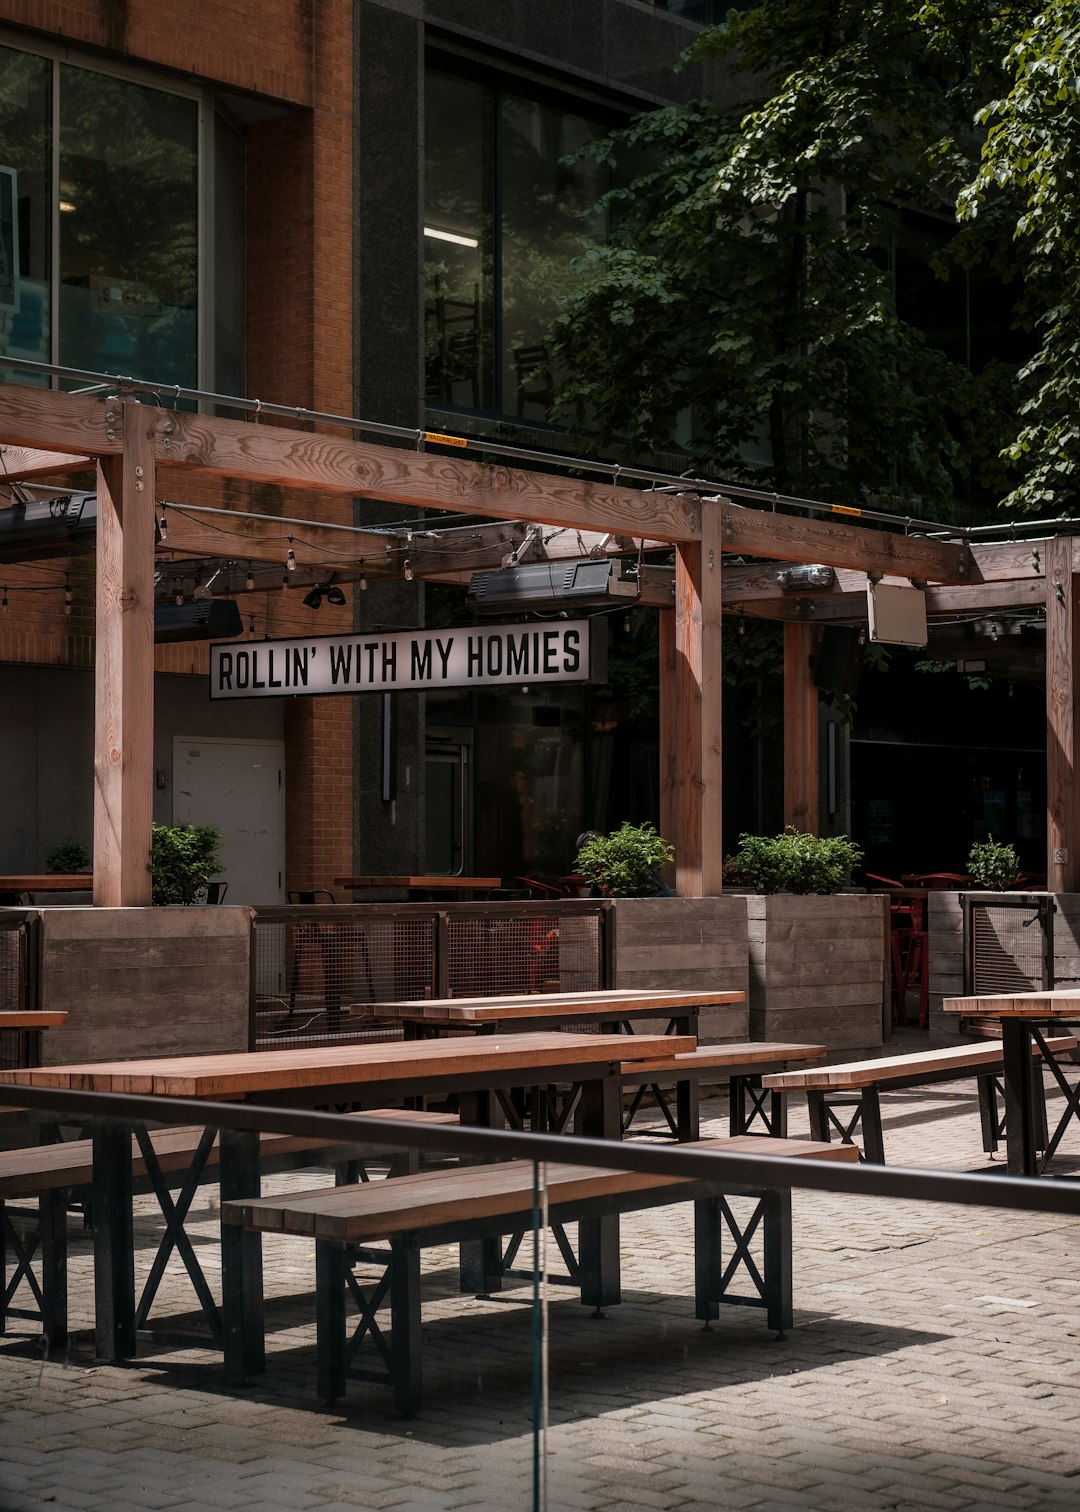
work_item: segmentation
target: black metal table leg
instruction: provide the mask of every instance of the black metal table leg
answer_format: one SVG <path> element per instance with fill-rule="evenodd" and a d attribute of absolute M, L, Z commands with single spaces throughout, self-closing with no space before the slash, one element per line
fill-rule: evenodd
<path fill-rule="evenodd" d="M 1033 1105 L 1031 1071 L 1031 1026 L 1026 1020 L 1002 1018 L 1003 1072 L 1006 1112 L 1007 1167 L 1009 1174 L 1037 1175 L 1035 1110 Z"/>
<path fill-rule="evenodd" d="M 63 1348 L 68 1340 L 67 1239 L 66 1234 L 68 1189 L 56 1189 L 42 1194 L 39 1201 L 42 1263 L 42 1325 L 47 1347 L 51 1349 Z"/>
<path fill-rule="evenodd" d="M 609 1214 L 601 1217 L 581 1219 L 579 1223 L 579 1259 L 582 1303 L 597 1309 L 621 1302 L 621 1282 L 618 1214 Z M 594 1079 L 583 1082 L 581 1104 L 581 1133 L 587 1137 L 619 1140 L 621 1125 L 621 1086 L 618 1065 L 608 1067 Z"/>
<path fill-rule="evenodd" d="M 261 1233 L 247 1231 L 238 1225 L 221 1224 L 221 1250 L 225 1373 L 229 1380 L 243 1380 L 247 1375 L 261 1373 L 265 1368 L 264 1304 Z M 255 1131 L 222 1129 L 220 1133 L 220 1189 L 222 1202 L 259 1196 L 261 1191 L 259 1134 Z"/>
<path fill-rule="evenodd" d="M 502 1240 L 498 1236 L 480 1239 L 460 1241 L 459 1248 L 460 1286 L 462 1292 L 485 1297 L 501 1290 L 503 1270 Z M 478 1127 L 491 1127 L 494 1114 L 494 1096 L 489 1090 L 472 1091 L 459 1094 L 459 1116 L 462 1124 Z"/>
<path fill-rule="evenodd" d="M 118 1361 L 135 1355 L 136 1346 L 132 1195 L 132 1130 L 128 1124 L 96 1123 L 93 1129 L 94 1271 L 95 1283 L 95 1346 L 99 1360 Z"/>

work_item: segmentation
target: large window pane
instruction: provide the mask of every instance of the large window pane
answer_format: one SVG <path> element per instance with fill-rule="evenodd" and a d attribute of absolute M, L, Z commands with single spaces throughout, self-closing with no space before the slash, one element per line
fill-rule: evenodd
<path fill-rule="evenodd" d="M 46 59 L 9 48 L 0 48 L 0 352 L 36 361 L 49 361 L 51 324 L 49 267 L 52 219 L 50 190 L 51 162 L 51 104 L 52 64 Z M 5 380 L 45 382 L 12 372 L 1 373 Z"/>
<path fill-rule="evenodd" d="M 198 109 L 195 101 L 64 64 L 60 84 L 60 362 L 66 365 L 115 371 L 145 379 L 196 385 L 197 377 L 198 184 Z"/>
<path fill-rule="evenodd" d="M 566 161 L 601 132 L 595 123 L 538 101 L 507 94 L 501 99 L 500 180 L 502 199 L 501 252 L 502 364 L 502 409 L 532 419 L 546 420 L 556 376 L 551 370 L 543 338 L 558 310 L 558 297 L 574 284 L 572 261 L 601 237 L 602 228 L 592 210 L 604 188 L 599 166 L 585 161 Z"/>
<path fill-rule="evenodd" d="M 492 233 L 493 161 L 493 95 L 487 85 L 431 70 L 426 83 L 426 171 L 424 223 L 426 395 L 429 403 L 459 405 L 475 409 L 494 407 L 493 360 Z"/>

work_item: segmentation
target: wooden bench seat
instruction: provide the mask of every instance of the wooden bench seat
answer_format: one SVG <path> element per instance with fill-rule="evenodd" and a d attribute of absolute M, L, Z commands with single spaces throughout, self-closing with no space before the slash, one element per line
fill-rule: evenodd
<path fill-rule="evenodd" d="M 8 1317 L 39 1319 L 52 1347 L 59 1347 L 66 1339 L 66 1213 L 72 1190 L 89 1189 L 93 1178 L 93 1140 L 84 1138 L 0 1150 L 0 1336 L 5 1332 Z M 136 1190 L 150 1190 L 155 1178 L 172 1187 L 184 1181 L 202 1147 L 205 1131 L 201 1125 L 148 1131 L 157 1172 L 152 1171 L 137 1138 L 132 1136 L 132 1172 Z M 264 1132 L 260 1134 L 260 1167 L 266 1174 L 312 1163 L 360 1162 L 380 1152 L 370 1141 L 354 1145 L 337 1140 Z M 382 1119 L 457 1125 L 458 1114 L 397 1109 L 366 1110 L 365 1115 Z M 15 1229 L 5 1203 L 35 1198 L 39 1200 L 37 1234 L 26 1238 Z M 212 1180 L 219 1161 L 219 1140 L 216 1136 L 203 1154 L 199 1181 Z M 14 1295 L 24 1279 L 37 1306 L 35 1311 L 12 1306 Z M 30 1266 L 40 1245 L 42 1278 L 36 1278 Z M 16 1263 L 10 1281 L 7 1274 L 7 1252 L 9 1247 Z M 415 1169 L 415 1154 L 403 1156 L 406 1169 Z"/>
<path fill-rule="evenodd" d="M 835 1127 L 845 1144 L 850 1142 L 861 1123 L 864 1160 L 885 1164 L 879 1097 L 880 1090 L 895 1090 L 972 1077 L 977 1078 L 984 1150 L 992 1155 L 1003 1137 L 1002 1118 L 998 1110 L 1003 1056 L 1001 1041 L 948 1047 L 909 1055 L 887 1057 L 771 1074 L 762 1078 L 763 1086 L 783 1096 L 800 1090 L 807 1093 L 812 1138 L 828 1142 Z M 1045 1101 L 1041 1071 L 1035 1050 L 1032 1069 L 1037 1109 L 1041 1109 L 1041 1126 L 1045 1131 Z M 1067 1053 L 1078 1045 L 1074 1036 L 1062 1035 L 1047 1041 L 1052 1053 Z M 846 1123 L 833 1111 L 844 1107 L 855 1110 Z"/>
<path fill-rule="evenodd" d="M 343 1396 L 348 1379 L 375 1380 L 393 1387 L 395 1409 L 409 1414 L 419 1407 L 421 1387 L 421 1303 L 420 1252 L 424 1247 L 516 1234 L 531 1227 L 534 1208 L 534 1166 L 530 1160 L 462 1166 L 372 1185 L 328 1187 L 275 1197 L 223 1202 L 222 1223 L 251 1231 L 305 1236 L 316 1243 L 317 1391 L 327 1401 Z M 718 1316 L 722 1302 L 765 1307 L 769 1326 L 783 1333 L 792 1323 L 790 1191 L 759 1188 L 753 1215 L 741 1224 L 714 1183 L 599 1167 L 545 1164 L 548 1216 L 564 1257 L 572 1264 L 574 1255 L 560 1230 L 566 1223 L 681 1201 L 695 1201 L 695 1316 L 707 1321 Z M 226 1328 L 226 1374 L 235 1381 L 264 1368 L 261 1276 L 252 1274 L 234 1299 L 236 1329 Z M 692 1148 L 815 1159 L 858 1159 L 853 1147 L 822 1142 L 745 1137 L 695 1142 Z M 572 1275 L 585 1306 L 607 1306 L 619 1300 L 618 1279 L 605 1294 L 590 1294 L 588 1280 Z M 359 1368 L 351 1364 L 359 1344 L 368 1335 L 384 1369 Z M 358 1260 L 386 1267 L 378 1279 L 366 1286 L 351 1274 Z M 741 1265 L 754 1283 L 756 1295 L 736 1295 L 730 1286 Z M 763 1224 L 764 1264 L 752 1262 L 749 1247 L 758 1226 Z M 350 1292 L 360 1305 L 360 1323 L 352 1333 L 345 1318 Z M 732 1234 L 735 1250 L 725 1266 L 721 1261 L 721 1232 Z M 389 1339 L 374 1317 L 384 1302 L 391 1308 Z M 389 1241 L 389 1255 L 365 1247 L 376 1241 Z"/>

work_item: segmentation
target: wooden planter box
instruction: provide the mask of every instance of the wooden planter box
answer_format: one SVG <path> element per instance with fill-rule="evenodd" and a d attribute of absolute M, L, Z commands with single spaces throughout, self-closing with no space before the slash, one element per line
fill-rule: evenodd
<path fill-rule="evenodd" d="M 35 929 L 39 943 L 40 1003 L 69 1014 L 67 1023 L 44 1034 L 43 1061 L 54 1064 L 243 1050 L 248 1048 L 251 981 L 251 910 L 246 907 L 215 907 L 118 909 L 66 907 L 37 911 Z"/>
<path fill-rule="evenodd" d="M 613 962 L 611 986 L 618 988 L 666 987 L 673 989 L 739 990 L 748 995 L 747 920 L 744 898 L 734 895 L 704 898 L 620 898 L 612 900 Z M 700 1038 L 703 1043 L 719 1043 L 747 1038 L 749 1019 L 748 1002 L 704 1008 L 700 1020 Z M 639 1032 L 664 1032 L 666 1021 L 638 1020 Z"/>
<path fill-rule="evenodd" d="M 885 968 L 886 932 L 888 928 L 887 898 L 865 894 L 803 896 L 780 894 L 769 896 L 745 895 L 748 928 L 750 1010 L 749 1027 L 751 1039 L 827 1044 L 832 1060 L 855 1058 L 882 1046 L 888 984 Z"/>

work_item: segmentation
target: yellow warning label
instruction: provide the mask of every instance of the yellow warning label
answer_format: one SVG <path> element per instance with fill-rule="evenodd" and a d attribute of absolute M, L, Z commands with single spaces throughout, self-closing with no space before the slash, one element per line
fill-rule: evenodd
<path fill-rule="evenodd" d="M 830 506 L 831 512 L 856 517 L 861 517 L 862 511 L 859 507 L 835 505 Z"/>
<path fill-rule="evenodd" d="M 465 448 L 469 444 L 466 439 L 446 434 L 425 431 L 422 436 L 426 442 Z"/>

